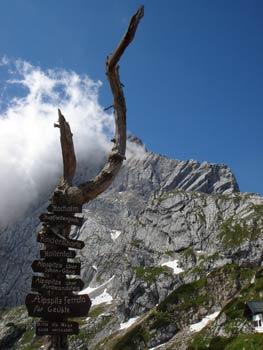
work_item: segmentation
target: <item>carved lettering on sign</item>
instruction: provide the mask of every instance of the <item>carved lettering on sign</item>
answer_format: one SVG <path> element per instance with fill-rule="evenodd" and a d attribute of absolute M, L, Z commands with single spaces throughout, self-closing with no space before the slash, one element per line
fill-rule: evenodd
<path fill-rule="evenodd" d="M 71 206 L 57 206 L 50 204 L 47 208 L 48 211 L 51 212 L 64 214 L 68 214 L 81 213 L 82 211 L 82 206 L 75 206 L 77 205 Z"/>
<path fill-rule="evenodd" d="M 75 217 L 59 215 L 44 213 L 39 216 L 40 221 L 45 222 L 51 225 L 62 224 L 74 225 L 78 226 L 82 226 L 84 219 L 80 217 Z"/>
<path fill-rule="evenodd" d="M 47 273 L 58 273 L 72 275 L 79 275 L 80 273 L 80 263 L 56 262 L 51 262 L 43 260 L 35 260 L 32 264 L 31 266 L 34 272 Z"/>
<path fill-rule="evenodd" d="M 79 332 L 79 324 L 76 322 L 65 322 L 67 321 L 59 322 L 50 322 L 42 320 L 36 323 L 36 335 L 40 336 L 47 335 L 69 335 L 78 334 Z"/>
<path fill-rule="evenodd" d="M 32 289 L 38 290 L 39 291 L 43 291 L 47 290 L 52 291 L 66 292 L 75 291 L 80 291 L 84 286 L 84 282 L 80 279 L 60 279 L 62 280 L 55 278 L 51 279 L 44 277 L 33 276 L 32 283 Z"/>
<path fill-rule="evenodd" d="M 76 254 L 76 252 L 71 250 L 67 251 L 68 250 L 40 250 L 40 257 L 43 258 L 71 258 L 71 259 L 75 258 Z"/>
<path fill-rule="evenodd" d="M 73 248 L 77 249 L 81 249 L 85 246 L 84 242 L 79 240 L 63 239 L 59 238 L 53 234 L 44 234 L 39 233 L 37 237 L 37 241 L 41 243 L 55 245 L 63 247 Z"/>
<path fill-rule="evenodd" d="M 88 295 L 74 295 L 52 296 L 44 296 L 44 295 L 29 293 L 26 298 L 26 304 L 28 311 L 29 316 L 36 317 L 41 317 L 50 320 L 59 318 L 74 317 L 80 317 L 87 316 L 91 306 L 91 301 Z"/>

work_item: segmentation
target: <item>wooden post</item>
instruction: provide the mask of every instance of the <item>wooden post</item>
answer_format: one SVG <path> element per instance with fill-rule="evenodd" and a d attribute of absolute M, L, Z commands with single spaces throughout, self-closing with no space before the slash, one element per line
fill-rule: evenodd
<path fill-rule="evenodd" d="M 88 314 L 91 303 L 87 295 L 76 296 L 72 291 L 82 285 L 82 281 L 75 283 L 66 278 L 66 275 L 80 274 L 77 264 L 67 262 L 67 257 L 71 258 L 75 254 L 70 250 L 64 248 L 67 247 L 79 249 L 83 248 L 83 242 L 70 240 L 69 236 L 72 225 L 81 225 L 81 220 L 74 216 L 74 211 L 69 208 L 81 208 L 83 204 L 93 200 L 110 186 L 117 174 L 125 158 L 126 144 L 126 104 L 120 80 L 118 63 L 122 55 L 134 38 L 139 23 L 144 14 L 144 8 L 142 5 L 131 19 L 127 30 L 113 54 L 106 59 L 106 72 L 113 97 L 113 105 L 115 112 L 115 126 L 114 146 L 103 169 L 95 178 L 77 186 L 72 186 L 76 168 L 76 160 L 72 135 L 70 127 L 60 110 L 58 110 L 58 122 L 54 126 L 60 128 L 60 137 L 63 161 L 63 175 L 51 198 L 51 204 L 48 208 L 48 213 L 44 213 L 39 217 L 43 224 L 37 239 L 41 243 L 45 243 L 45 249 L 41 254 L 42 260 L 35 260 L 32 265 L 33 271 L 43 273 L 43 277 L 33 276 L 32 287 L 38 294 L 31 293 L 26 298 L 26 304 L 30 316 L 43 317 L 37 326 L 37 334 L 42 335 L 47 334 L 43 350 L 68 350 L 67 335 L 77 333 L 78 326 L 73 322 L 67 322 L 67 317 L 80 317 Z M 51 305 L 57 304 L 61 306 L 53 309 Z M 74 304 L 70 305 L 71 297 Z M 80 305 L 80 308 L 76 307 L 76 303 Z"/>

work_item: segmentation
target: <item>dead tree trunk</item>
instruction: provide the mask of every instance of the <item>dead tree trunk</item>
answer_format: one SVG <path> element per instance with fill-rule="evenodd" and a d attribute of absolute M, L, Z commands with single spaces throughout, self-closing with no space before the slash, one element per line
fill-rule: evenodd
<path fill-rule="evenodd" d="M 144 14 L 144 8 L 142 5 L 131 19 L 127 30 L 113 54 L 106 59 L 106 72 L 112 93 L 113 97 L 113 104 L 115 112 L 115 130 L 114 145 L 106 163 L 102 170 L 95 178 L 77 186 L 72 186 L 74 176 L 76 168 L 76 160 L 72 135 L 70 127 L 66 121 L 60 110 L 58 110 L 59 118 L 58 123 L 53 126 L 60 128 L 60 137 L 64 168 L 63 175 L 51 198 L 51 204 L 58 206 L 81 206 L 93 199 L 103 192 L 111 185 L 121 166 L 125 158 L 126 144 L 126 105 L 123 91 L 119 76 L 119 70 L 118 63 L 125 50 L 133 40 L 139 23 Z M 68 350 L 67 340 L 67 336 L 61 335 L 47 336 L 45 341 L 44 350 Z M 68 239 L 70 231 L 70 225 L 65 227 L 58 233 Z"/>
<path fill-rule="evenodd" d="M 115 135 L 114 140 L 115 144 L 104 167 L 101 171 L 95 178 L 77 186 L 71 186 L 75 171 L 76 162 L 75 157 L 71 131 L 69 126 L 59 111 L 59 124 L 55 125 L 60 128 L 61 138 L 61 143 L 64 166 L 64 175 L 56 189 L 52 201 L 59 206 L 60 203 L 67 204 L 77 204 L 81 205 L 90 201 L 106 190 L 110 186 L 119 170 L 125 157 L 126 143 L 126 105 L 123 91 L 119 76 L 119 68 L 118 63 L 125 50 L 132 41 L 134 37 L 140 20 L 143 17 L 144 9 L 142 5 L 131 19 L 127 30 L 113 54 L 107 57 L 106 64 L 106 72 L 113 96 L 113 104 L 115 112 Z"/>

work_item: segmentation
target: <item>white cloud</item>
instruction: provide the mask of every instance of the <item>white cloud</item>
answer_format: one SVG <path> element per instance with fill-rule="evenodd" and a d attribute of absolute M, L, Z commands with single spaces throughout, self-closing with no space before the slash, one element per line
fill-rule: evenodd
<path fill-rule="evenodd" d="M 135 137 L 131 136 L 132 137 L 128 137 L 127 142 L 127 150 L 126 155 L 127 159 L 131 159 L 132 158 L 137 160 L 141 160 L 147 155 L 146 151 L 146 147 L 141 143 L 141 141 Z M 139 142 L 137 141 L 139 140 Z"/>
<path fill-rule="evenodd" d="M 1 69 L 5 66 L 11 76 L 8 81 L 4 84 L 4 88 L 13 87 L 19 92 L 18 96 L 10 98 L 1 105 L 0 121 L 0 228 L 17 219 L 26 212 L 30 205 L 53 189 L 62 173 L 62 165 L 59 138 L 59 130 L 53 126 L 57 119 L 57 109 L 60 108 L 62 112 L 70 123 L 73 135 L 77 159 L 79 163 L 85 161 L 88 167 L 97 167 L 108 151 L 110 146 L 108 134 L 113 131 L 113 116 L 104 112 L 98 101 L 98 89 L 102 83 L 93 81 L 86 75 L 81 76 L 76 73 L 63 70 L 43 70 L 28 63 L 20 60 L 11 63 L 7 57 L 3 57 L 1 61 Z"/>
<path fill-rule="evenodd" d="M 0 66 L 3 66 L 8 64 L 9 62 L 9 60 L 7 56 L 5 55 L 1 58 L 0 62 Z"/>

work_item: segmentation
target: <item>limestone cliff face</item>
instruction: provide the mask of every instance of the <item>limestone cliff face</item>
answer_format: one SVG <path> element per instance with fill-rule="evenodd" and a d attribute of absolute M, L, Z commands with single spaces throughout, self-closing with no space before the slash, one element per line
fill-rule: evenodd
<path fill-rule="evenodd" d="M 233 193 L 238 191 L 238 186 L 234 177 L 228 167 L 205 163 L 200 164 L 196 161 L 179 161 L 146 151 L 139 140 L 135 138 L 130 138 L 128 150 L 129 158 L 112 187 L 104 194 L 87 206 L 85 216 L 87 220 L 81 230 L 81 237 L 88 238 L 88 243 L 82 254 L 86 264 L 84 273 L 88 283 L 92 275 L 92 270 L 91 266 L 95 263 L 99 263 L 100 259 L 107 260 L 108 254 L 121 254 L 123 248 L 121 244 L 123 237 L 127 238 L 131 236 L 137 215 L 148 206 L 148 202 L 154 197 L 155 193 L 168 192 L 174 189 L 179 189 L 209 193 Z M 40 247 L 36 242 L 36 232 L 39 222 L 38 218 L 39 214 L 46 211 L 46 198 L 39 207 L 28 213 L 27 217 L 0 233 L 0 245 L 1 249 L 0 260 L 1 267 L 0 276 L 1 281 L 0 290 L 1 306 L 11 306 L 23 303 L 24 297 L 30 288 L 31 273 L 31 263 L 37 256 Z M 115 242 L 111 238 L 111 230 L 118 230 L 122 231 L 122 238 Z M 76 182 L 86 178 L 88 170 L 81 168 Z M 126 221 L 130 221 L 129 226 Z"/>
<path fill-rule="evenodd" d="M 171 159 L 147 151 L 138 139 L 130 138 L 128 150 L 128 159 L 112 186 L 96 200 L 85 207 L 83 211 L 85 221 L 82 227 L 71 232 L 72 237 L 85 241 L 85 248 L 77 253 L 82 265 L 82 278 L 94 302 L 94 317 L 91 316 L 83 330 L 87 329 L 96 330 L 87 339 L 90 348 L 102 342 L 102 348 L 119 349 L 117 345 L 106 339 L 109 334 L 114 332 L 121 337 L 120 325 L 129 320 L 146 320 L 138 326 L 148 337 L 135 338 L 132 349 L 147 349 L 169 341 L 181 341 L 178 337 L 184 329 L 208 314 L 219 310 L 244 287 L 260 267 L 262 259 L 263 207 L 263 198 L 255 194 L 241 194 L 235 178 L 228 166 Z M 44 198 L 43 203 L 23 220 L 8 228 L 0 236 L 1 253 L 0 258 L 1 269 L 0 274 L 1 281 L 0 292 L 1 306 L 13 306 L 23 303 L 25 295 L 29 292 L 32 275 L 31 264 L 39 252 L 39 246 L 35 239 L 39 213 L 45 212 L 47 204 Z M 178 304 L 177 299 L 178 295 L 188 298 L 184 291 L 184 285 L 197 290 L 196 295 L 189 298 L 207 297 L 199 304 Z M 87 169 L 81 168 L 76 182 L 86 178 Z M 178 305 L 186 314 L 185 320 L 179 320 L 179 315 L 176 310 Z M 73 338 L 72 350 L 81 345 L 81 340 Z M 245 277 L 240 278 L 243 269 L 250 269 Z M 162 323 L 167 328 L 153 327 Z M 232 266 L 233 274 L 229 270 L 227 266 Z M 167 338 L 161 338 L 164 330 Z M 176 297 L 169 297 L 174 292 Z"/>

